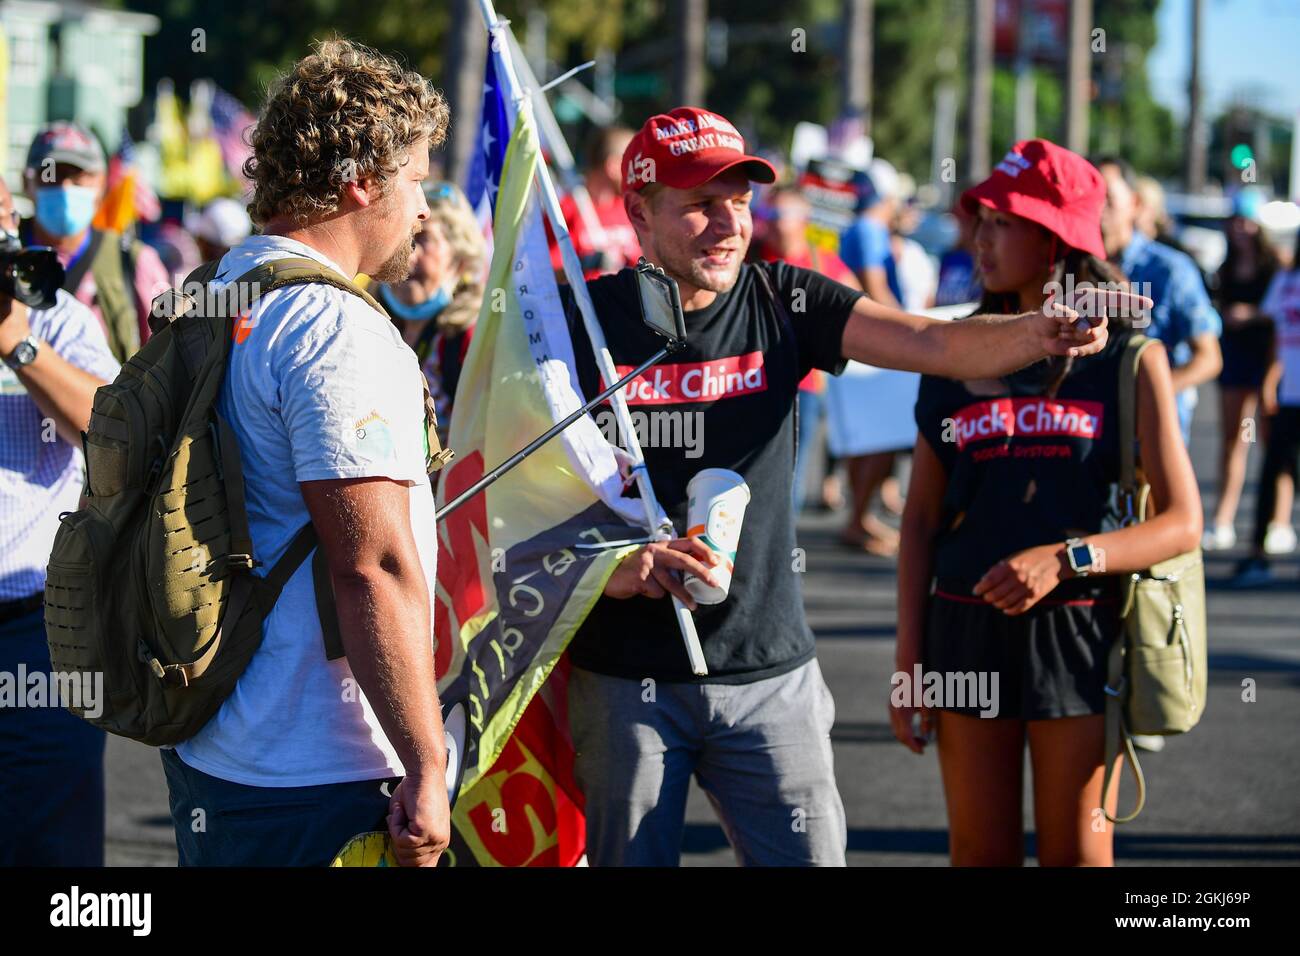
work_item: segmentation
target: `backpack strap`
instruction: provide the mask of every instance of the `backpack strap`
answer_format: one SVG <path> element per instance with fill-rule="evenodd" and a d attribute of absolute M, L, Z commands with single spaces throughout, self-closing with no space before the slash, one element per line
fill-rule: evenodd
<path fill-rule="evenodd" d="M 273 603 L 291 576 L 313 551 L 312 573 L 317 607 L 327 659 L 334 660 L 345 656 L 331 576 L 315 527 L 310 520 L 299 531 L 284 554 L 267 576 L 262 600 L 269 598 L 268 608 Z M 370 294 L 345 277 L 311 259 L 303 257 L 287 257 L 273 260 L 256 267 L 239 277 L 233 285 L 249 285 L 257 294 L 247 297 L 237 296 L 236 301 L 244 305 L 281 288 L 301 284 L 322 283 L 356 295 L 386 318 L 388 313 Z M 247 536 L 247 518 L 244 510 L 241 479 L 238 495 L 228 495 L 231 500 L 238 498 L 238 507 L 231 506 L 232 534 L 232 549 L 239 550 L 234 529 L 242 528 Z M 205 286 L 215 278 L 220 263 L 209 263 L 192 273 L 185 283 L 197 282 Z M 232 431 L 229 442 L 223 442 L 223 458 L 227 446 L 236 447 Z M 251 539 L 246 550 L 251 557 Z M 231 468 L 239 468 L 236 460 Z"/>
<path fill-rule="evenodd" d="M 140 312 L 136 299 L 133 279 L 134 269 L 124 270 L 123 264 L 130 254 L 128 245 L 118 232 L 95 230 L 91 245 L 76 266 L 86 261 L 94 278 L 96 287 L 95 300 L 100 309 L 112 349 L 123 363 L 140 348 Z"/>
<path fill-rule="evenodd" d="M 1118 401 L 1120 440 L 1120 488 L 1122 493 L 1131 496 L 1127 504 L 1128 514 L 1124 517 L 1139 521 L 1144 517 L 1136 512 L 1138 487 L 1136 470 L 1138 439 L 1136 433 L 1136 393 L 1138 372 L 1141 355 L 1154 340 L 1140 334 L 1133 334 L 1126 345 L 1121 360 L 1118 389 Z"/>
<path fill-rule="evenodd" d="M 1124 823 L 1133 820 L 1142 811 L 1145 801 L 1145 779 L 1123 715 L 1127 688 L 1124 670 L 1127 631 L 1122 613 L 1120 632 L 1110 648 L 1108 658 L 1104 731 L 1104 776 L 1102 794 L 1103 813 L 1111 823 Z M 1136 388 L 1141 355 L 1153 340 L 1134 333 L 1126 344 L 1121 358 L 1118 389 L 1120 460 L 1120 495 L 1126 513 L 1121 522 L 1126 525 L 1141 521 L 1145 516 L 1146 496 L 1138 486 L 1137 472 L 1138 442 L 1136 431 Z M 1116 760 L 1121 754 L 1130 766 L 1136 785 L 1136 803 L 1132 812 L 1124 816 L 1111 817 L 1105 806 Z M 1121 604 L 1124 609 L 1129 608 L 1136 579 L 1130 574 Z"/>
<path fill-rule="evenodd" d="M 63 289 L 75 297 L 77 289 L 85 277 L 86 273 L 90 271 L 95 257 L 104 238 L 104 233 L 100 230 L 92 228 L 90 241 L 86 248 L 75 264 L 65 274 Z"/>

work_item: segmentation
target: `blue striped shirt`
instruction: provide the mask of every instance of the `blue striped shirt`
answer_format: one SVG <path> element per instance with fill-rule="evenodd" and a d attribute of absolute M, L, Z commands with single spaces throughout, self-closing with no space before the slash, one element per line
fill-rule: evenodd
<path fill-rule="evenodd" d="M 27 392 L 16 372 L 0 361 L 0 602 L 32 596 L 44 588 L 46 568 L 61 513 L 76 510 L 84 479 L 82 450 L 64 440 Z M 61 289 L 52 308 L 30 311 L 28 320 L 34 337 L 66 361 L 103 381 L 112 381 L 120 370 L 108 347 L 102 328 L 92 312 Z"/>

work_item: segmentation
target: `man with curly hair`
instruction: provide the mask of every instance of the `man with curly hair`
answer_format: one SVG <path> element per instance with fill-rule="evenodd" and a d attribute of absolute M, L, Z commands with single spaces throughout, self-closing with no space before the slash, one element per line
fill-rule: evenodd
<path fill-rule="evenodd" d="M 198 735 L 163 753 L 181 865 L 324 865 L 358 832 L 388 829 L 399 863 L 433 866 L 450 838 L 443 736 L 433 663 L 431 602 L 437 557 L 433 505 L 425 464 L 422 378 L 414 355 L 384 315 L 360 292 L 316 283 L 288 286 L 264 295 L 236 326 L 230 362 L 218 406 L 238 437 L 255 559 L 271 568 L 307 521 L 313 522 L 332 582 L 345 657 L 326 659 L 310 560 L 292 576 L 264 624 L 263 641 L 230 697 Z M 421 186 L 428 173 L 428 153 L 444 140 L 449 113 L 443 97 L 422 77 L 375 51 L 341 39 L 322 43 L 275 84 L 251 139 L 254 153 L 245 168 L 256 188 L 248 212 L 263 229 L 223 256 L 214 284 L 231 283 L 260 264 L 288 257 L 308 258 L 347 282 L 360 272 L 386 282 L 405 278 L 415 237 L 429 213 Z"/>

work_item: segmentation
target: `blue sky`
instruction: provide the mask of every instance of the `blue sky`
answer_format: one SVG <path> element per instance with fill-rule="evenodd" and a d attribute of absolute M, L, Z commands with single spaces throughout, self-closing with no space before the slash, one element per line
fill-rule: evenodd
<path fill-rule="evenodd" d="M 1204 0 L 1201 54 L 1201 81 L 1207 100 L 1207 119 L 1216 116 L 1238 91 L 1250 90 L 1262 97 L 1262 105 L 1272 113 L 1294 116 L 1300 109 L 1300 0 Z M 1162 0 L 1157 13 L 1157 43 L 1147 62 L 1154 96 L 1180 116 L 1185 115 L 1187 73 L 1190 51 L 1191 0 Z"/>

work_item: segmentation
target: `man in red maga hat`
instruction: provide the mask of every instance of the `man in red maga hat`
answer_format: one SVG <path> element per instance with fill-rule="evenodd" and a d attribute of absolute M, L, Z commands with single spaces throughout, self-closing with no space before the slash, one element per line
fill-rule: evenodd
<path fill-rule="evenodd" d="M 698 606 L 677 575 L 684 571 L 707 577 L 713 552 L 693 537 L 647 545 L 623 561 L 571 644 L 570 712 L 578 782 L 584 791 L 589 861 L 594 865 L 673 865 L 679 861 L 688 784 L 693 775 L 711 797 L 741 864 L 844 865 L 846 821 L 833 774 L 830 736 L 835 707 L 819 669 L 800 591 L 801 552 L 796 545 L 792 494 L 797 384 L 813 368 L 839 373 L 847 360 L 965 379 L 996 377 L 1052 355 L 1095 353 L 1107 341 L 1103 307 L 1134 307 L 1129 296 L 1092 297 L 1075 312 L 1056 303 L 1036 313 L 941 322 L 891 309 L 812 271 L 777 262 L 746 263 L 752 231 L 751 182 L 772 183 L 777 175 L 769 162 L 747 153 L 743 137 L 728 120 L 703 108 L 684 107 L 648 119 L 623 153 L 624 204 L 645 256 L 676 280 L 687 322 L 687 348 L 630 383 L 625 393 L 639 432 L 644 422 L 644 455 L 658 498 L 677 528 L 686 528 L 687 483 L 704 468 L 738 471 L 750 489 L 728 595 L 721 604 Z M 628 269 L 586 283 L 615 365 L 627 372 L 659 350 L 660 340 L 640 323 L 635 272 Z M 679 639 L 669 593 L 692 608 L 710 674 L 694 677 Z M 569 289 L 562 290 L 572 328 L 579 379 L 588 398 L 599 391 L 599 375 Z"/>

